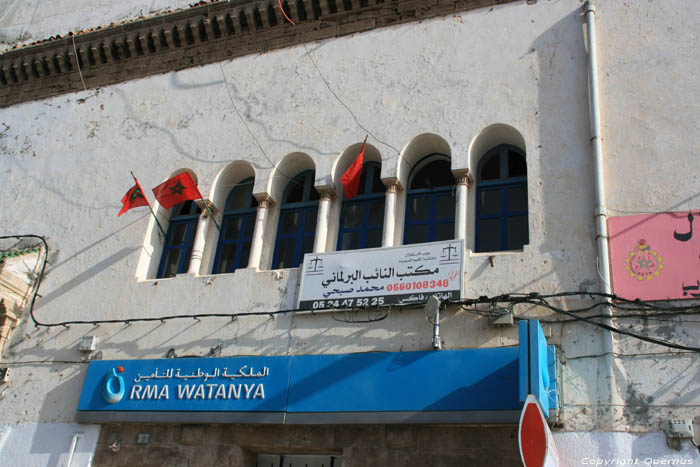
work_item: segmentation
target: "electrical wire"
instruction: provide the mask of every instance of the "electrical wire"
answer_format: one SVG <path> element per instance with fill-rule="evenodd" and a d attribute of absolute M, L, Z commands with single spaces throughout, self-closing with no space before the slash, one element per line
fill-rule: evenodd
<path fill-rule="evenodd" d="M 239 118 L 255 142 L 261 152 L 271 165 L 271 169 L 275 167 L 275 164 L 267 154 L 256 136 L 252 131 L 245 120 L 235 104 L 229 88 L 225 73 L 220 62 L 219 65 L 224 85 L 230 100 L 233 108 Z"/>
<path fill-rule="evenodd" d="M 328 81 L 320 70 L 304 42 L 303 46 L 307 56 L 310 60 L 317 73 L 331 94 L 340 105 L 346 109 L 358 126 L 378 142 L 390 148 L 400 155 L 401 151 L 396 148 L 392 145 L 379 139 L 368 129 L 360 122 L 358 118 L 350 108 L 335 92 L 331 87 Z"/>
<path fill-rule="evenodd" d="M 85 91 L 87 92 L 87 90 L 80 65 L 80 60 L 79 56 L 77 52 L 75 41 L 75 34 L 71 34 L 72 39 L 72 43 L 77 66 L 81 82 Z"/>
<path fill-rule="evenodd" d="M 32 297 L 30 304 L 29 311 L 30 316 L 33 322 L 37 325 L 39 324 L 34 315 L 34 307 L 38 293 L 38 291 L 45 274 L 45 270 L 48 258 L 49 247 L 44 237 L 33 234 L 24 234 L 22 235 L 0 236 L 0 240 L 9 239 L 34 238 L 38 239 L 44 244 L 44 254 L 41 269 L 34 283 Z M 37 264 L 41 257 L 41 253 L 37 259 Z"/>
<path fill-rule="evenodd" d="M 230 90 L 223 67 L 220 62 L 219 65 L 224 85 L 231 103 L 232 107 L 242 123 L 255 142 L 263 156 L 269 163 L 271 169 L 275 169 L 275 164 L 263 148 L 257 137 L 253 132 L 236 105 Z M 303 184 L 299 182 L 292 177 L 285 173 L 277 167 L 275 171 L 275 175 L 279 174 L 285 178 L 290 182 L 297 184 L 299 186 L 303 187 Z"/>
<path fill-rule="evenodd" d="M 278 0 L 278 2 L 279 8 L 283 15 L 286 20 L 293 25 L 295 25 L 294 21 L 288 16 L 284 9 L 282 4 L 282 0 Z"/>
<path fill-rule="evenodd" d="M 332 319 L 336 321 L 351 324 L 362 324 L 378 322 L 386 319 L 389 315 L 391 306 L 388 309 L 379 314 L 375 317 L 372 316 L 372 312 L 375 308 L 367 308 L 368 314 L 366 319 L 358 319 L 357 317 L 360 310 L 356 308 L 343 310 L 343 319 L 337 317 L 338 313 L 336 312 L 331 313 Z"/>
<path fill-rule="evenodd" d="M 621 353 L 613 352 L 613 355 L 618 358 L 647 357 L 659 357 L 668 356 L 689 355 L 693 355 L 697 352 L 687 351 L 666 351 L 664 352 L 629 353 Z M 606 356 L 606 354 L 598 354 L 582 355 L 573 357 L 569 357 L 564 354 L 564 351 L 560 349 L 562 356 L 564 362 L 582 359 L 593 358 L 600 358 Z"/>
<path fill-rule="evenodd" d="M 542 295 L 536 292 L 505 294 L 492 297 L 482 296 L 477 298 L 443 301 L 443 305 L 458 305 L 463 309 L 485 316 L 490 316 L 488 311 L 472 308 L 479 304 L 487 304 L 498 313 L 507 313 L 514 305 L 523 304 L 544 308 L 556 313 L 563 314 L 572 319 L 562 322 L 579 321 L 616 333 L 657 345 L 685 351 L 700 352 L 700 348 L 676 343 L 659 338 L 617 328 L 597 321 L 603 315 L 589 316 L 580 315 L 602 306 L 609 306 L 623 311 L 652 311 L 651 316 L 660 315 L 679 315 L 700 314 L 700 304 L 682 305 L 661 305 L 656 303 L 633 300 L 602 292 L 574 291 Z M 93 325 L 122 323 L 128 325 L 137 322 L 150 322 L 180 319 L 225 318 L 234 319 L 240 317 L 268 315 L 272 316 L 291 313 L 304 312 L 313 313 L 317 311 L 340 311 L 356 313 L 361 310 L 368 310 L 368 318 L 360 321 L 354 317 L 345 316 L 345 322 L 354 323 L 368 323 L 380 321 L 387 318 L 391 307 L 398 309 L 416 307 L 416 304 L 395 304 L 378 307 L 353 307 L 346 309 L 335 307 L 328 307 L 311 310 L 299 308 L 261 312 L 217 313 L 170 315 L 156 317 L 98 320 L 74 320 L 52 323 L 44 323 L 37 320 L 33 310 L 40 285 L 45 273 L 49 248 L 45 239 L 38 235 L 29 234 L 24 235 L 0 236 L 0 240 L 5 239 L 36 238 L 43 243 L 45 251 L 40 272 L 36 279 L 29 309 L 29 315 L 36 326 L 52 327 L 89 324 Z M 590 305 L 566 310 L 549 303 L 548 299 L 571 297 L 578 296 L 603 299 Z M 388 310 L 372 318 L 371 310 L 379 311 L 384 309 Z M 498 303 L 509 303 L 505 308 Z M 612 316 L 617 319 L 627 315 Z M 516 319 L 527 319 L 519 315 Z M 341 320 L 332 314 L 336 321 Z M 642 314 L 641 319 L 647 317 Z"/>
<path fill-rule="evenodd" d="M 26 361 L 17 361 L 13 362 L 7 361 L 3 361 L 2 364 L 4 366 L 13 366 L 26 365 L 33 364 L 31 365 L 48 364 L 54 364 L 58 363 L 69 364 L 89 364 L 91 360 L 28 360 Z"/>

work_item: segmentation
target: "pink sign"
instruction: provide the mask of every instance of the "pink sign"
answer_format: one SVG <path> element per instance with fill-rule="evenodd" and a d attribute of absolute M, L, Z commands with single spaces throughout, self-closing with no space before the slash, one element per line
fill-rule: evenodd
<path fill-rule="evenodd" d="M 686 211 L 618 217 L 613 217 L 608 220 L 610 238 L 611 264 L 614 293 L 622 298 L 648 300 L 685 299 L 700 298 L 700 232 L 693 232 L 693 222 L 700 223 L 700 211 Z"/>

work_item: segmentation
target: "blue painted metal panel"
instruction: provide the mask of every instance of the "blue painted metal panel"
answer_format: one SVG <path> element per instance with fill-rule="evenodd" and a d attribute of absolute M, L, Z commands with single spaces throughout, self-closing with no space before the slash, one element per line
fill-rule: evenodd
<path fill-rule="evenodd" d="M 547 347 L 547 357 L 549 378 L 550 382 L 548 390 L 549 408 L 552 409 L 557 409 L 558 407 L 557 383 L 556 362 L 556 351 L 555 346 L 551 345 Z"/>
<path fill-rule="evenodd" d="M 530 357 L 530 376 L 531 394 L 535 395 L 545 416 L 549 417 L 549 400 L 547 392 L 549 387 L 549 380 L 546 343 L 545 337 L 537 320 L 528 321 L 529 329 L 528 341 Z"/>
<path fill-rule="evenodd" d="M 548 346 L 542 329 L 538 320 L 522 320 L 519 325 L 520 351 L 519 374 L 519 399 L 522 405 L 528 394 L 533 394 L 537 399 L 544 414 L 548 417 L 550 409 L 556 409 L 558 405 L 556 378 L 556 350 L 554 346 Z"/>
<path fill-rule="evenodd" d="M 523 391 L 537 395 L 544 411 L 557 407 L 554 347 L 547 345 L 538 322 L 524 322 L 520 324 L 521 347 L 390 353 L 367 353 L 363 354 L 173 359 L 149 360 L 93 361 L 89 365 L 78 407 L 79 411 L 210 412 L 342 413 L 365 412 L 490 412 L 518 410 L 523 406 L 520 396 Z"/>
<path fill-rule="evenodd" d="M 288 412 L 445 411 L 496 410 L 518 410 L 521 406 L 518 400 L 518 347 L 414 352 L 295 356 L 289 397 Z"/>
<path fill-rule="evenodd" d="M 191 358 L 175 359 L 106 361 L 91 361 L 78 405 L 78 410 L 105 411 L 247 411 L 283 412 L 285 409 L 291 362 L 290 356 L 272 357 Z"/>
<path fill-rule="evenodd" d="M 523 406 L 527 397 L 530 393 L 529 352 L 528 325 L 529 321 L 521 320 L 519 323 L 519 401 Z"/>

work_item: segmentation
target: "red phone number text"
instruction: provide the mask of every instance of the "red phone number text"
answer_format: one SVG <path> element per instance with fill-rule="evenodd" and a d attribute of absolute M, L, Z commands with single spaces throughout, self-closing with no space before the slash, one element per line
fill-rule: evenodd
<path fill-rule="evenodd" d="M 447 288 L 449 285 L 449 279 L 443 279 L 441 280 L 431 280 L 401 283 L 388 284 L 386 287 L 387 292 L 418 290 L 424 289 Z"/>

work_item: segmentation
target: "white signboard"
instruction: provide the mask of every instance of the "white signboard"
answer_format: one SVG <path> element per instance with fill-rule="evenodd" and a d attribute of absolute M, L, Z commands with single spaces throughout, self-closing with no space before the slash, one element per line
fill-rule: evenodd
<path fill-rule="evenodd" d="M 305 254 L 298 303 L 299 309 L 328 309 L 416 303 L 425 302 L 430 295 L 435 295 L 444 300 L 461 299 L 463 284 L 463 240 L 445 241 L 394 247 L 312 254 Z"/>

